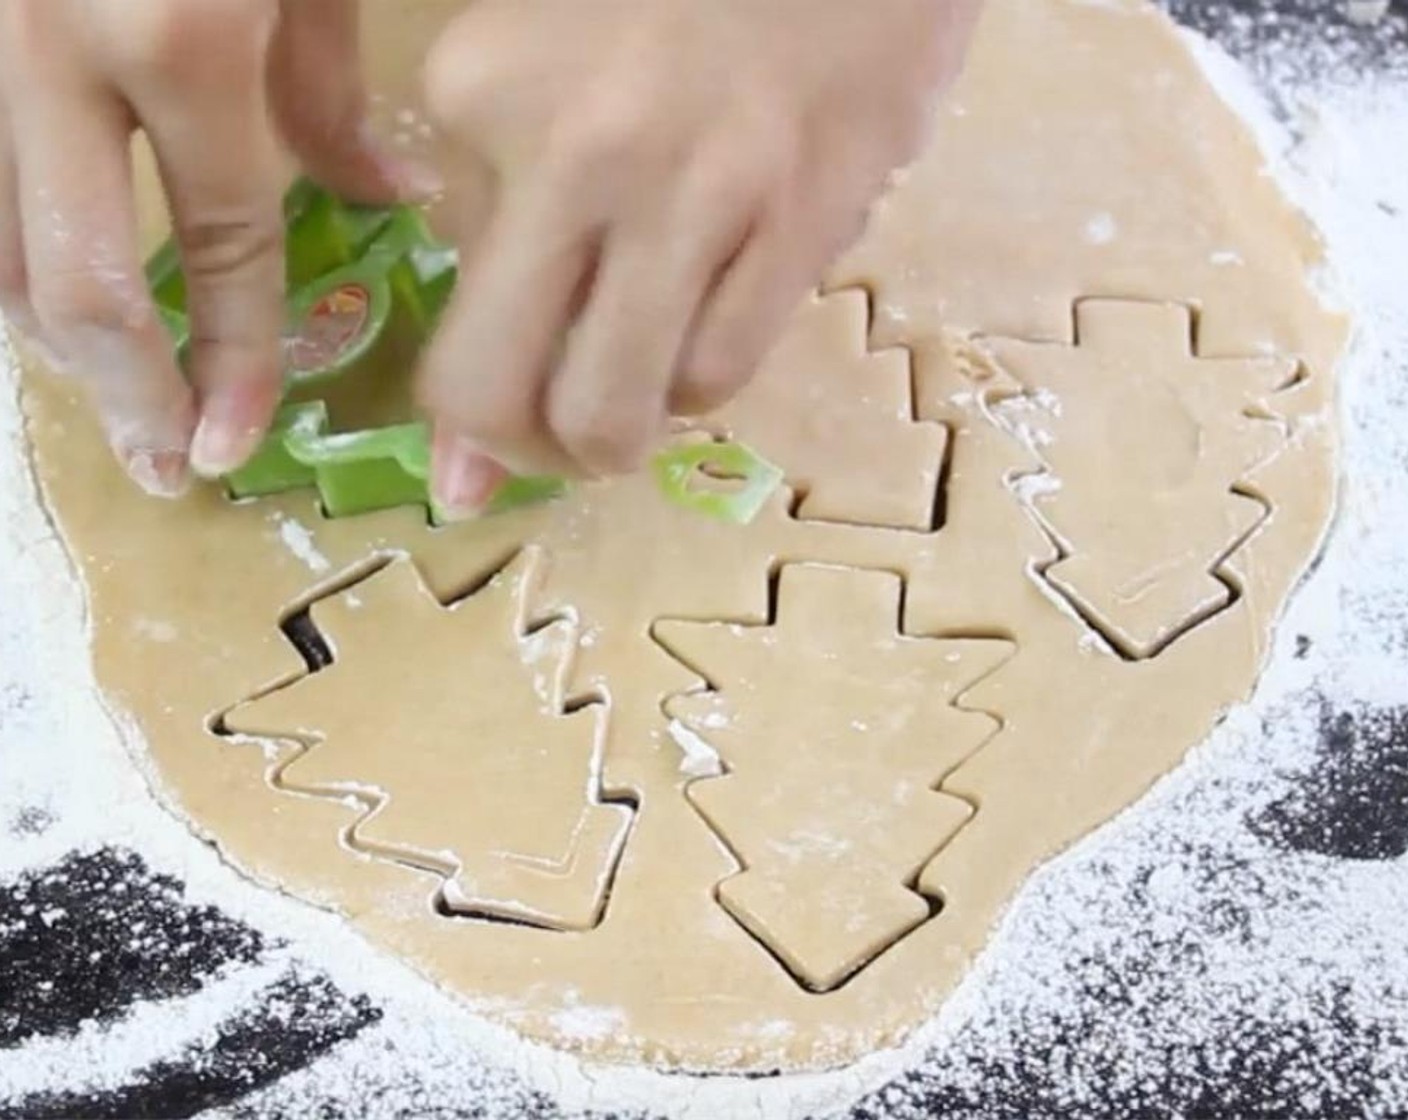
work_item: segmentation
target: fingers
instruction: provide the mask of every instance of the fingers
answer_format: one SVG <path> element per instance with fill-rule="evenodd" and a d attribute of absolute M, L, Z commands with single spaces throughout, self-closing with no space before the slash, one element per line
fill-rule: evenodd
<path fill-rule="evenodd" d="M 129 82 L 133 104 L 151 139 L 170 206 L 186 282 L 191 327 L 190 374 L 199 395 L 199 420 L 190 449 L 191 466 L 202 475 L 215 476 L 237 468 L 251 455 L 271 420 L 281 392 L 284 271 L 282 196 L 285 172 L 269 121 L 264 90 L 265 60 L 272 21 L 235 16 L 205 29 L 221 39 L 219 58 L 209 58 L 199 75 L 158 68 Z"/>
<path fill-rule="evenodd" d="M 457 433 L 453 424 L 435 424 L 432 446 L 431 494 L 439 515 L 452 521 L 467 519 L 481 513 L 510 473 L 489 455 L 471 438 Z M 497 193 L 496 177 L 492 169 L 472 150 L 454 152 L 453 168 L 455 187 L 453 208 L 442 212 L 454 242 L 459 248 L 462 267 L 471 268 L 495 213 Z"/>
<path fill-rule="evenodd" d="M 18 183 L 11 132 L 6 114 L 0 110 L 0 311 L 11 326 L 18 331 L 50 369 L 59 370 L 63 364 L 44 339 L 30 301 L 19 210 Z"/>
<path fill-rule="evenodd" d="M 542 412 L 546 383 L 594 262 L 594 234 L 571 219 L 570 201 L 545 190 L 527 188 L 504 202 L 463 272 L 454 297 L 425 357 L 419 388 L 420 402 L 442 427 L 451 430 L 515 473 L 559 473 L 571 467 L 568 459 L 543 429 Z"/>
<path fill-rule="evenodd" d="M 427 166 L 395 154 L 374 136 L 367 119 L 368 101 L 361 65 L 357 0 L 283 0 L 281 21 L 271 46 L 269 62 L 269 89 L 272 106 L 283 135 L 310 175 L 345 198 L 370 205 L 425 200 L 443 189 L 438 175 Z"/>
<path fill-rule="evenodd" d="M 583 314 L 572 329 L 563 361 L 550 379 L 543 412 L 548 427 L 579 473 L 593 476 L 634 470 L 662 433 L 666 423 L 666 398 L 678 353 L 698 293 L 685 291 L 682 278 L 662 269 L 649 241 L 636 232 L 621 232 L 609 242 Z"/>
<path fill-rule="evenodd" d="M 850 229 L 838 236 L 835 223 L 806 224 L 799 207 L 777 213 L 758 229 L 726 271 L 702 309 L 685 352 L 669 402 L 673 413 L 696 416 L 719 408 L 743 388 L 762 363 L 807 292 L 813 288 Z"/>
<path fill-rule="evenodd" d="M 746 231 L 750 213 L 743 199 L 713 198 L 709 209 L 696 204 L 698 192 L 684 191 L 668 222 L 641 223 L 618 230 L 608 241 L 589 301 L 572 333 L 565 359 L 550 381 L 545 419 L 563 448 L 587 474 L 606 474 L 636 470 L 667 428 L 671 387 L 690 328 L 721 264 L 733 254 Z"/>
<path fill-rule="evenodd" d="M 724 276 L 702 310 L 670 397 L 671 410 L 680 415 L 702 415 L 721 407 L 747 384 L 815 277 L 801 265 L 787 236 L 768 230 L 751 241 Z"/>
<path fill-rule="evenodd" d="M 493 222 L 434 346 L 424 373 L 422 399 L 439 421 L 462 437 L 461 462 L 485 454 L 514 470 L 599 475 L 636 469 L 667 428 L 670 390 L 690 328 L 716 277 L 748 232 L 770 168 L 730 145 L 709 148 L 676 176 L 663 178 L 658 189 L 662 200 L 618 207 L 624 215 L 595 251 L 590 215 L 602 212 L 580 192 L 543 190 L 543 205 L 533 207 L 510 195 L 505 202 L 519 217 L 506 212 Z M 437 477 L 448 477 L 451 469 L 437 457 Z"/>
<path fill-rule="evenodd" d="M 432 460 L 435 468 L 432 477 L 432 498 L 441 515 L 453 520 L 473 517 L 487 506 L 502 483 L 509 477 L 509 473 L 493 459 L 483 453 L 475 442 L 457 434 L 451 429 L 436 425 L 432 441 Z"/>
<path fill-rule="evenodd" d="M 192 394 L 176 366 L 167 332 L 155 316 L 140 263 L 129 156 L 130 116 L 114 98 L 90 86 L 56 81 L 32 96 L 11 99 L 26 273 L 31 300 L 40 331 L 67 357 L 91 396 L 116 454 L 136 481 L 151 493 L 176 497 L 188 484 L 186 453 L 194 420 Z M 39 74 L 24 74 L 20 80 L 43 81 Z"/>

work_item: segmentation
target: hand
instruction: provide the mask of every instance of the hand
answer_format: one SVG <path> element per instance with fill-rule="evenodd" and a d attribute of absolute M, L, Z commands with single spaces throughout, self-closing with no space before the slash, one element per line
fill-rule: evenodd
<path fill-rule="evenodd" d="M 478 0 L 447 30 L 426 63 L 427 104 L 459 159 L 450 168 L 450 203 L 463 254 L 459 288 L 422 370 L 421 400 L 436 423 L 434 487 L 441 505 L 468 513 L 483 503 L 508 469 L 599 474 L 635 468 L 666 429 L 669 415 L 711 411 L 744 386 L 803 295 L 862 228 L 869 206 L 895 167 L 914 157 L 937 93 L 958 68 L 977 8 L 974 0 L 684 0 Z"/>
<path fill-rule="evenodd" d="M 266 428 L 281 390 L 284 283 L 282 193 L 291 173 L 278 139 L 279 130 L 309 171 L 333 189 L 360 201 L 383 202 L 420 193 L 420 174 L 376 148 L 364 124 L 366 100 L 358 69 L 356 0 L 8 0 L 6 0 L 0 6 L 0 305 L 8 320 L 88 389 L 115 451 L 136 481 L 153 493 L 174 497 L 188 484 L 188 462 L 202 473 L 220 474 L 242 463 Z M 145 283 L 137 240 L 129 143 L 138 126 L 146 130 L 157 158 L 188 280 L 193 342 L 189 383 L 177 368 Z"/>

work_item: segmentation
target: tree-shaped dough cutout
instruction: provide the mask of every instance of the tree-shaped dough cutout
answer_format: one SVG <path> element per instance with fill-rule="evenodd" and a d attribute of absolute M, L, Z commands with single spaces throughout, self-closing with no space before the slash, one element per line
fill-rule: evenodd
<path fill-rule="evenodd" d="M 527 607 L 540 561 L 526 551 L 475 593 L 447 607 L 433 598 L 410 561 L 396 560 L 365 580 L 312 606 L 311 618 L 332 656 L 332 663 L 232 711 L 224 720 L 232 732 L 307 744 L 276 776 L 283 790 L 325 797 L 356 796 L 372 808 L 350 828 L 349 843 L 369 854 L 444 874 L 443 902 L 453 911 L 561 929 L 589 929 L 599 923 L 632 816 L 629 805 L 604 802 L 598 780 L 606 705 L 592 702 L 568 712 L 564 690 L 578 638 L 576 625 L 561 619 L 529 632 Z M 448 648 L 454 654 L 429 657 L 421 651 Z M 452 642 L 427 639 L 451 628 Z"/>
<path fill-rule="evenodd" d="M 780 572 L 774 623 L 764 626 L 661 620 L 653 632 L 663 647 L 706 679 L 709 688 L 668 698 L 666 714 L 719 753 L 725 773 L 690 783 L 687 795 L 743 869 L 718 885 L 719 903 L 809 990 L 834 989 L 929 918 L 933 904 L 914 889 L 920 871 L 974 813 L 969 802 L 938 789 L 945 775 L 984 745 L 1000 727 L 994 715 L 961 707 L 961 695 L 1010 656 L 1012 645 L 1001 639 L 908 637 L 900 632 L 901 581 L 891 573 L 791 565 Z"/>
<path fill-rule="evenodd" d="M 810 297 L 799 309 L 793 323 L 750 384 L 739 395 L 705 421 L 705 425 L 752 446 L 782 469 L 787 483 L 800 495 L 796 513 L 803 519 L 922 531 L 934 529 L 948 431 L 942 424 L 915 420 L 909 352 L 897 348 L 876 352 L 869 350 L 869 301 L 862 291 Z"/>
<path fill-rule="evenodd" d="M 1266 411 L 1266 399 L 1294 384 L 1299 366 L 1294 359 L 1273 356 L 1204 358 L 1194 352 L 1194 321 L 1184 305 L 1088 299 L 1076 305 L 1077 342 L 1072 346 L 989 338 L 986 345 L 1002 369 L 1022 385 L 1022 391 L 996 390 L 988 397 L 993 416 L 1029 448 L 1041 466 L 1013 482 L 1015 491 L 1055 545 L 1059 557 L 1043 570 L 1043 577 L 1084 619 L 1128 659 L 1154 657 L 1174 639 L 1228 606 L 1239 592 L 1228 562 L 1271 513 L 1250 477 L 1286 445 L 1286 426 Z"/>

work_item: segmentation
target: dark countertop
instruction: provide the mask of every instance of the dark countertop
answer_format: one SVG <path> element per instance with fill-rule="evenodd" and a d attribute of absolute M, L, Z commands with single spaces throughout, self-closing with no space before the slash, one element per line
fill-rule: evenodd
<path fill-rule="evenodd" d="M 415 1086 L 416 1058 L 406 1054 L 407 1079 L 393 1084 L 371 1072 L 339 1093 L 311 1091 L 281 1097 L 286 1077 L 333 1062 L 346 1044 L 390 1050 L 396 1041 L 376 997 L 345 990 L 309 955 L 290 953 L 280 938 L 208 904 L 190 902 L 181 879 L 152 870 L 142 852 L 117 844 L 65 855 L 45 868 L 0 884 L 0 1063 L 16 1059 L 35 1039 L 61 1039 L 86 1022 L 117 1022 L 144 1002 L 193 998 L 214 974 L 289 959 L 198 1043 L 184 1043 L 103 1092 L 74 1090 L 76 1072 L 57 1063 L 49 1087 L 8 1101 L 0 1094 L 0 1119 L 72 1116 L 188 1116 L 206 1110 L 252 1119 L 277 1116 L 498 1118 L 512 1113 L 483 1099 L 426 1097 Z M 1084 992 L 1062 1015 L 1014 1013 L 1008 1028 L 988 1024 L 983 1041 L 902 1073 L 849 1112 L 854 1120 L 941 1115 L 981 1117 L 1229 1117 L 1393 1115 L 1398 1105 L 1379 1099 L 1383 1064 L 1408 1053 L 1408 1021 L 1363 1016 L 1332 990 L 1309 1012 L 1325 1029 L 1306 1030 L 1304 1017 L 1283 1023 L 1230 1012 L 1214 1031 L 1192 1023 L 1183 1035 L 1175 1028 L 1181 1012 L 1157 981 L 1198 946 L 1151 941 L 1107 960 L 1069 959 L 1059 969 Z M 1293 780 L 1289 792 L 1246 821 L 1271 851 L 1310 853 L 1327 861 L 1401 861 L 1408 849 L 1408 715 L 1307 696 L 1319 725 L 1320 760 Z M 1388 65 L 1408 49 L 1408 20 L 1396 15 L 1374 29 L 1353 26 L 1329 0 L 1169 0 L 1173 13 L 1219 40 L 1259 73 L 1268 54 L 1305 48 L 1308 68 L 1319 57 L 1310 45 L 1331 33 L 1353 45 L 1342 58 L 1357 69 Z M 1215 921 L 1242 923 L 1256 868 L 1220 865 L 1208 853 L 1189 850 L 1184 873 L 1202 877 Z M 1163 1073 L 1147 1068 L 1131 1080 L 1101 1023 L 1116 1016 L 1169 1040 Z M 28 809 L 8 824 L 12 836 L 40 835 L 62 806 Z M 562 1116 L 547 1098 L 523 1089 L 516 1098 L 519 1116 Z M 1318 1079 L 1324 1092 L 1305 1096 L 1295 1088 Z M 988 1045 L 1005 1028 L 1010 1036 L 999 1046 Z"/>

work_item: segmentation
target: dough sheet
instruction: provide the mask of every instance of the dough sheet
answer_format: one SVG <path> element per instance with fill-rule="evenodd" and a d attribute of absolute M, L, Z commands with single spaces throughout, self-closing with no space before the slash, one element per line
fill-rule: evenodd
<path fill-rule="evenodd" d="M 990 0 L 966 73 L 937 119 L 933 143 L 878 207 L 868 233 L 801 309 L 755 385 L 697 429 L 744 439 L 787 470 L 787 484 L 749 526 L 727 526 L 667 505 L 646 477 L 582 486 L 552 504 L 436 531 L 416 508 L 329 521 L 306 491 L 236 505 L 208 486 L 176 504 L 147 500 L 121 478 L 72 385 L 29 376 L 25 394 L 37 477 L 88 593 L 96 674 L 161 797 L 248 876 L 343 915 L 370 941 L 526 1036 L 608 1059 L 717 1071 L 835 1066 L 897 1041 L 941 1006 L 1028 873 L 1137 798 L 1252 689 L 1284 601 L 1320 546 L 1335 496 L 1334 372 L 1346 325 L 1319 302 L 1309 280 L 1321 257 L 1315 233 L 1278 191 L 1245 127 L 1218 98 L 1169 21 L 1145 3 Z M 413 59 L 458 0 L 377 1 L 366 8 L 385 113 L 409 107 Z M 157 237 L 160 208 L 148 177 L 143 199 Z"/>

